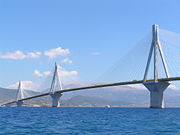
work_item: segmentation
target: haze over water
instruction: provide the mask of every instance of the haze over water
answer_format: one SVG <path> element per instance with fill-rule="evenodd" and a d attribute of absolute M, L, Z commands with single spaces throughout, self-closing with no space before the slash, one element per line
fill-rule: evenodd
<path fill-rule="evenodd" d="M 47 107 L 43 108 L 36 108 L 24 107 L 20 108 L 14 107 L 4 107 L 0 109 L 0 134 L 5 135 L 9 135 L 13 134 L 20 135 L 47 135 L 51 134 L 56 135 L 96 135 L 122 135 L 126 134 L 131 135 L 157 135 L 161 134 L 166 135 L 180 135 L 180 109 L 174 108 L 159 109 L 137 108 L 63 108 L 65 107 L 57 108 L 51 108 Z"/>

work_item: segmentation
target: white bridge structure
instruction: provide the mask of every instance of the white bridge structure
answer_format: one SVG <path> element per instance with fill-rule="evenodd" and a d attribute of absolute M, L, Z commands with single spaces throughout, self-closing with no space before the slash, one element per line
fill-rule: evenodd
<path fill-rule="evenodd" d="M 57 90 L 64 90 L 62 88 L 62 84 L 61 79 L 59 75 L 58 69 L 56 68 L 58 68 L 56 62 L 55 64 L 55 68 L 52 81 L 51 85 L 50 90 L 49 92 L 52 99 L 52 107 L 59 107 L 60 105 L 60 100 L 59 102 L 61 95 L 62 97 L 62 93 L 56 93 Z"/>
<path fill-rule="evenodd" d="M 134 84 L 142 84 L 149 90 L 150 94 L 150 108 L 164 108 L 164 98 L 163 94 L 166 89 L 171 83 L 171 81 L 179 81 L 180 77 L 170 77 L 167 66 L 165 56 L 164 56 L 161 44 L 159 37 L 159 34 L 158 25 L 154 24 L 152 27 L 152 42 L 151 42 L 149 54 L 145 71 L 143 80 L 138 80 L 122 82 L 104 84 L 88 86 L 86 87 L 73 88 L 67 89 L 63 89 L 61 79 L 57 69 L 57 64 L 55 64 L 55 68 L 52 81 L 50 88 L 50 91 L 47 93 L 41 94 L 34 96 L 26 98 L 24 98 L 23 92 L 21 86 L 21 82 L 19 82 L 17 97 L 15 101 L 10 102 L 2 104 L 3 105 L 8 105 L 14 103 L 18 104 L 16 105 L 18 106 L 22 106 L 24 102 L 24 101 L 35 98 L 50 95 L 52 99 L 52 107 L 59 107 L 60 105 L 60 99 L 63 93 L 73 91 L 81 90 L 98 88 L 116 86 Z M 163 72 L 163 71 L 159 71 L 158 62 L 159 58 L 157 57 L 160 56 L 160 59 L 163 65 L 163 69 L 166 77 L 164 78 L 159 78 L 159 72 Z M 148 79 L 148 75 L 151 61 L 153 61 L 153 67 L 154 71 L 153 74 L 154 78 L 152 79 Z"/>
<path fill-rule="evenodd" d="M 18 107 L 21 107 L 23 104 L 25 102 L 20 100 L 23 99 L 24 99 L 24 95 L 23 90 L 21 85 L 21 81 L 19 81 L 18 89 L 16 99 L 16 103 Z"/>
<path fill-rule="evenodd" d="M 165 72 L 166 78 L 169 78 L 169 73 L 167 67 L 166 61 L 164 57 L 161 45 L 158 34 L 158 25 L 153 25 L 152 36 L 153 37 L 149 54 L 148 60 L 144 77 L 143 82 L 144 86 L 150 91 L 150 107 L 153 108 L 162 108 L 164 107 L 164 103 L 163 94 L 164 90 L 170 85 L 170 83 L 169 81 L 159 82 L 158 79 L 158 53 L 160 53 L 160 55 L 163 65 Z M 154 51 L 154 80 L 152 82 L 148 82 L 147 79 L 148 72 L 150 64 L 151 59 L 153 54 Z"/>

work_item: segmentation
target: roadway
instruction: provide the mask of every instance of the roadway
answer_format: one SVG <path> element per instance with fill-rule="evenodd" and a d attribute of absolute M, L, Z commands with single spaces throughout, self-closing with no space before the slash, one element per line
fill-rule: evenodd
<path fill-rule="evenodd" d="M 122 82 L 114 83 L 109 83 L 105 84 L 93 85 L 84 87 L 74 88 L 67 89 L 61 90 L 56 91 L 55 93 L 62 93 L 74 91 L 89 89 L 102 88 L 116 86 L 127 85 L 136 84 L 140 84 L 144 83 L 143 80 L 135 80 L 131 81 Z M 180 79 L 180 77 L 174 77 L 170 78 L 164 78 L 158 79 L 158 82 L 175 81 L 179 81 Z M 45 96 L 50 95 L 50 93 L 42 93 L 44 94 L 40 94 L 35 96 L 29 97 L 19 100 L 19 101 L 23 101 L 32 99 Z M 12 102 L 8 102 L 1 105 L 2 106 L 8 105 L 11 104 L 18 102 L 16 101 L 10 101 Z M 154 80 L 146 80 L 146 82 L 154 82 Z"/>

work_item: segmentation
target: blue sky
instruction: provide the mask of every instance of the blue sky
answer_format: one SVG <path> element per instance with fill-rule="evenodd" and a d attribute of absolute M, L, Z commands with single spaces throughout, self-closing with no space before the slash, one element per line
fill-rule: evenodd
<path fill-rule="evenodd" d="M 66 74 L 77 76 L 78 79 L 84 81 L 94 80 L 110 67 L 115 62 L 124 55 L 145 35 L 151 30 L 151 25 L 155 23 L 160 25 L 161 28 L 170 30 L 175 32 L 180 33 L 180 7 L 179 9 L 180 1 L 178 0 L 173 0 L 169 1 L 161 0 L 151 0 L 147 1 L 143 0 L 80 0 L 15 0 L 0 0 L 0 55 L 5 57 L 0 58 L 0 86 L 8 86 L 20 80 L 27 80 L 35 82 L 43 79 L 53 67 L 56 60 L 62 66 Z M 53 57 L 50 55 L 52 54 L 56 55 Z"/>

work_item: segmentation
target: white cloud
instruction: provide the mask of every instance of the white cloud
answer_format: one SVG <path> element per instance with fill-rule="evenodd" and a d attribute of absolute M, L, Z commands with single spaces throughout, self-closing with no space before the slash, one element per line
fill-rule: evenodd
<path fill-rule="evenodd" d="M 3 54 L 0 55 L 0 58 L 3 59 L 23 59 L 27 56 L 22 52 L 20 51 L 16 51 L 11 53 L 10 52 Z"/>
<path fill-rule="evenodd" d="M 144 85 L 140 84 L 134 84 L 132 85 L 126 85 L 126 87 L 127 87 L 140 90 L 145 90 L 146 88 Z"/>
<path fill-rule="evenodd" d="M 38 58 L 40 57 L 42 53 L 40 52 L 30 52 L 28 53 L 27 53 L 26 57 L 29 58 L 35 58 L 33 59 Z"/>
<path fill-rule="evenodd" d="M 68 58 L 63 59 L 61 62 L 67 64 L 72 64 L 72 60 Z"/>
<path fill-rule="evenodd" d="M 44 52 L 44 55 L 49 57 L 49 59 L 52 59 L 57 57 L 58 56 L 65 56 L 69 54 L 70 54 L 70 53 L 69 49 L 64 49 L 60 47 L 52 49 L 51 49 Z"/>
<path fill-rule="evenodd" d="M 4 54 L 2 54 L 0 55 L 0 59 L 9 59 L 20 60 L 24 59 L 33 58 L 31 59 L 39 58 L 41 54 L 41 52 L 32 52 L 24 53 L 21 51 L 18 50 L 14 52 L 8 52 Z"/>
<path fill-rule="evenodd" d="M 72 70 L 74 71 L 68 71 L 62 67 L 58 65 L 58 72 L 60 76 L 60 77 L 64 78 L 62 77 L 70 77 L 77 76 L 78 75 L 78 71 Z M 53 75 L 54 74 L 50 71 L 41 72 L 38 70 L 34 70 L 34 73 L 33 74 L 38 77 L 44 77 Z"/>
<path fill-rule="evenodd" d="M 102 54 L 99 52 L 94 52 L 93 51 L 92 56 L 98 56 Z"/>
<path fill-rule="evenodd" d="M 61 71 L 60 74 L 61 77 L 73 76 L 77 76 L 78 74 L 78 72 L 76 71 Z"/>
<path fill-rule="evenodd" d="M 48 56 L 49 59 L 52 59 L 57 57 L 58 56 L 65 56 L 69 54 L 70 54 L 70 53 L 69 49 L 64 49 L 60 47 L 56 48 L 55 48 L 42 52 L 28 52 L 26 53 L 19 50 L 13 52 L 9 52 L 0 54 L 0 59 L 12 59 L 16 60 L 29 59 L 34 59 L 38 58 L 43 55 L 46 56 Z M 69 59 L 65 59 L 65 61 L 63 62 L 71 63 L 73 62 Z"/>
<path fill-rule="evenodd" d="M 171 84 L 168 88 L 172 89 L 173 90 L 178 90 L 178 89 L 175 85 Z"/>
<path fill-rule="evenodd" d="M 30 90 L 34 90 L 38 88 L 39 86 L 39 84 L 37 84 L 29 80 L 24 80 L 26 81 L 21 81 L 21 85 L 22 89 Z M 7 87 L 7 88 L 16 89 L 18 88 L 19 82 L 17 82 L 8 86 Z"/>
<path fill-rule="evenodd" d="M 44 75 L 42 74 L 41 74 L 39 70 L 35 70 L 34 73 L 34 75 L 38 77 L 42 77 Z"/>
<path fill-rule="evenodd" d="M 52 75 L 52 72 L 51 71 L 47 71 L 43 73 L 44 76 L 48 76 Z"/>
<path fill-rule="evenodd" d="M 53 73 L 49 71 L 47 71 L 42 73 L 38 70 L 36 70 L 38 69 L 34 70 L 34 74 L 33 72 L 34 76 L 39 77 L 49 76 Z"/>
<path fill-rule="evenodd" d="M 58 65 L 58 70 L 61 77 L 73 76 L 77 76 L 78 74 L 78 72 L 74 70 L 75 71 L 68 71 L 62 67 Z"/>

